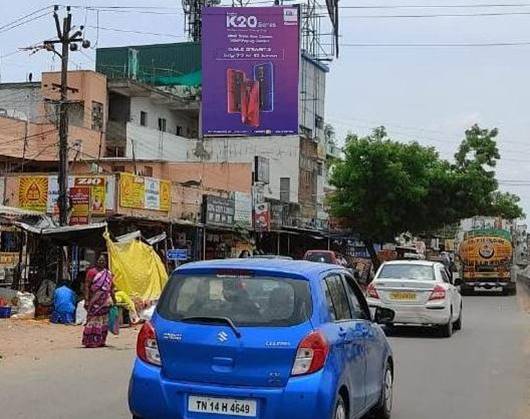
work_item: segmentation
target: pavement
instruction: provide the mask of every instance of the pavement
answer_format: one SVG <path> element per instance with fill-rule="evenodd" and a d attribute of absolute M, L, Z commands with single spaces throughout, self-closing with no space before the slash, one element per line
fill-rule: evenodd
<path fill-rule="evenodd" d="M 397 328 L 390 338 L 396 357 L 396 394 L 393 419 L 526 419 L 530 417 L 530 297 L 521 291 L 517 297 L 490 296 L 473 296 L 464 298 L 464 328 L 450 339 L 441 338 L 427 329 Z M 128 380 L 134 355 L 134 330 L 109 339 L 110 347 L 101 349 L 83 349 L 79 347 L 79 336 L 75 332 L 76 343 L 67 348 L 63 343 L 54 350 L 50 350 L 54 342 L 39 342 L 38 347 L 31 347 L 28 355 L 24 355 L 24 351 L 0 360 L 0 418 L 20 418 L 59 419 L 84 418 L 112 419 L 129 418 L 126 401 Z M 2 349 L 2 330 L 0 324 L 0 352 Z"/>

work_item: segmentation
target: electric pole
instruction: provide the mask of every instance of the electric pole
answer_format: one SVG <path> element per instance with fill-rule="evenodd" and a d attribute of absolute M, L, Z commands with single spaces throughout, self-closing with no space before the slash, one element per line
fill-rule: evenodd
<path fill-rule="evenodd" d="M 62 27 L 61 26 L 58 14 L 59 6 L 55 4 L 53 17 L 55 21 L 57 33 L 57 39 L 44 41 L 43 48 L 56 54 L 61 58 L 61 77 L 60 90 L 59 113 L 59 174 L 58 178 L 59 188 L 58 204 L 59 210 L 59 222 L 61 226 L 67 225 L 68 221 L 69 200 L 68 197 L 68 89 L 68 65 L 69 51 L 77 51 L 79 47 L 77 43 L 81 43 L 83 48 L 90 48 L 90 42 L 83 39 L 83 26 L 72 34 L 72 18 L 70 5 L 66 7 L 67 16 L 63 18 Z M 55 44 L 61 44 L 61 54 L 55 50 Z"/>

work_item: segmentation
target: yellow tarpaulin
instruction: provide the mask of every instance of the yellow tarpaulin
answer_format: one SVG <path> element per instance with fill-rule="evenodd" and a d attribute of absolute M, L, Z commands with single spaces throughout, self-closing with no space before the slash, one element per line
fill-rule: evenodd
<path fill-rule="evenodd" d="M 122 243 L 116 243 L 111 240 L 107 232 L 104 235 L 106 241 L 109 258 L 109 266 L 111 271 L 114 276 L 114 281 L 116 289 L 124 292 L 129 296 L 133 298 L 137 297 L 143 300 L 154 300 L 159 298 L 162 290 L 168 280 L 168 276 L 163 263 L 159 256 L 152 247 L 138 240 L 133 240 Z"/>

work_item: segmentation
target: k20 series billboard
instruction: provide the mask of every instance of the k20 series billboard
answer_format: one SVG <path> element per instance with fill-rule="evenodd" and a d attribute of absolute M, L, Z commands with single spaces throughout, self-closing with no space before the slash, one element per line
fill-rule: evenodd
<path fill-rule="evenodd" d="M 278 7 L 208 7 L 203 9 L 202 20 L 202 135 L 286 135 L 298 133 L 298 97 L 299 75 L 299 8 L 294 6 Z"/>

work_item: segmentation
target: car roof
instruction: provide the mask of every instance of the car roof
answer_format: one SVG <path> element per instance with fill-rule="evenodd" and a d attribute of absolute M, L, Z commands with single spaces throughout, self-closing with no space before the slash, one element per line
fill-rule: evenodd
<path fill-rule="evenodd" d="M 439 262 L 430 261 L 422 260 L 394 260 L 392 261 L 387 261 L 382 264 L 385 265 L 406 264 L 411 265 L 430 266 L 434 266 L 441 265 L 441 263 Z"/>
<path fill-rule="evenodd" d="M 276 273 L 281 272 L 291 275 L 309 277 L 313 277 L 332 270 L 341 270 L 340 266 L 331 264 L 312 262 L 301 260 L 271 259 L 260 258 L 242 258 L 238 259 L 222 259 L 188 263 L 176 269 L 176 272 L 183 271 L 211 269 L 230 269 L 253 270 L 258 270 L 264 272 Z"/>

